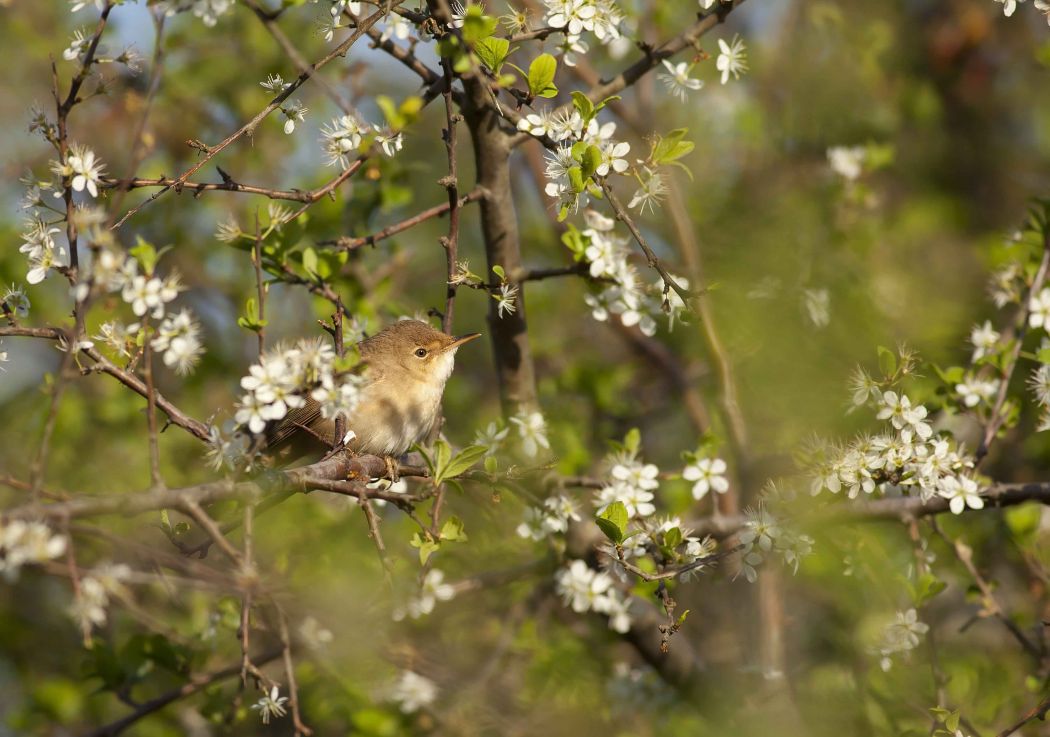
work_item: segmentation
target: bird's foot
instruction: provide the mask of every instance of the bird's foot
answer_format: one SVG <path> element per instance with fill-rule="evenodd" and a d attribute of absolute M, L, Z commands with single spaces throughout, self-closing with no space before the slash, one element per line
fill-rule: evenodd
<path fill-rule="evenodd" d="M 384 460 L 386 465 L 387 475 L 392 484 L 396 483 L 400 480 L 399 469 L 399 464 L 398 460 L 391 456 L 384 456 Z"/>

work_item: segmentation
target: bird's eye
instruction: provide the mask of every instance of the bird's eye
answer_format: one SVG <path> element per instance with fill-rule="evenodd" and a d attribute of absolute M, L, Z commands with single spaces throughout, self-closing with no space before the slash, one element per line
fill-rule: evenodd
<path fill-rule="evenodd" d="M 427 354 L 427 350 L 424 348 L 419 348 L 415 350 L 415 355 L 420 358 L 424 358 Z"/>

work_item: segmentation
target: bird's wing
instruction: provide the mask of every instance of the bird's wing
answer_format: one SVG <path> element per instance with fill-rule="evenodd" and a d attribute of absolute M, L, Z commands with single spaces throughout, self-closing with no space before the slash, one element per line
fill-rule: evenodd
<path fill-rule="evenodd" d="M 321 417 L 321 404 L 314 399 L 307 397 L 306 402 L 303 406 L 291 409 L 284 418 L 277 422 L 272 428 L 267 430 L 267 447 L 272 448 L 277 446 L 298 433 L 303 432 L 314 435 L 325 442 L 330 442 L 330 439 L 322 439 L 314 429 L 314 425 Z"/>

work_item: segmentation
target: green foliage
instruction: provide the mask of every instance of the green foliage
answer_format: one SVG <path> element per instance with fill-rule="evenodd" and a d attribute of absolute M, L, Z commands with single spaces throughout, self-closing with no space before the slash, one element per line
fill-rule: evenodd
<path fill-rule="evenodd" d="M 604 534 L 614 543 L 620 544 L 625 539 L 628 516 L 625 505 L 619 500 L 608 505 L 596 518 L 596 522 Z"/>
<path fill-rule="evenodd" d="M 532 61 L 529 67 L 527 78 L 530 94 L 534 97 L 554 97 L 558 92 L 558 88 L 553 84 L 557 68 L 557 62 L 551 54 L 541 54 Z"/>

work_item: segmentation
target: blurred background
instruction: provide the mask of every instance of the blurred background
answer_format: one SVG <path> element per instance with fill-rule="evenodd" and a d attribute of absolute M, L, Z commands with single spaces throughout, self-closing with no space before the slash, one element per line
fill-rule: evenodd
<path fill-rule="evenodd" d="M 813 435 L 841 440 L 875 425 L 869 412 L 849 412 L 848 376 L 857 364 L 876 365 L 876 347 L 905 343 L 941 367 L 967 361 L 971 325 L 1000 317 L 987 295 L 988 276 L 1004 259 L 1031 197 L 1050 192 L 1050 27 L 1028 3 L 1007 19 L 993 0 L 862 2 L 747 1 L 699 43 L 706 54 L 693 71 L 706 85 L 681 103 L 651 74 L 624 96 L 634 121 L 607 116 L 641 157 L 652 133 L 686 126 L 695 145 L 663 210 L 639 218 L 646 234 L 676 273 L 701 273 L 713 319 L 738 385 L 750 461 L 741 503 L 753 503 L 766 480 L 794 474 L 793 456 Z M 385 508 L 383 533 L 396 564 L 394 589 L 387 588 L 359 509 L 300 496 L 258 519 L 255 538 L 260 567 L 296 621 L 312 620 L 330 635 L 315 653 L 304 646 L 299 668 L 304 717 L 317 734 L 769 734 L 814 735 L 927 733 L 936 699 L 930 667 L 942 669 L 945 700 L 989 735 L 1040 700 L 1040 669 L 997 622 L 979 617 L 970 579 L 937 539 L 929 545 L 947 589 L 929 605 L 927 620 L 938 634 L 938 664 L 922 648 L 884 673 L 876 653 L 881 630 L 911 602 L 907 582 L 915 559 L 905 527 L 887 522 L 807 531 L 817 543 L 796 576 L 779 572 L 784 673 L 763 673 L 755 584 L 718 569 L 674 590 L 681 609 L 691 610 L 676 646 L 694 650 L 711 680 L 686 693 L 665 681 L 600 617 L 574 614 L 559 603 L 551 580 L 560 552 L 516 536 L 528 499 L 504 489 L 467 485 L 447 503 L 465 522 L 470 542 L 442 550 L 436 564 L 448 580 L 477 582 L 424 618 L 394 622 L 390 612 L 413 594 L 419 564 L 409 520 Z M 116 610 L 89 651 L 68 616 L 69 581 L 28 572 L 0 588 L 0 734 L 75 734 L 128 711 L 102 684 L 123 678 L 143 700 L 183 682 L 186 671 L 238 661 L 238 599 L 158 581 L 134 590 L 143 618 Z M 94 148 L 111 176 L 176 176 L 196 160 L 188 139 L 216 143 L 266 105 L 265 76 L 296 72 L 253 14 L 238 5 L 211 29 L 187 12 L 165 21 L 162 75 L 142 141 L 147 157 L 135 173 L 129 169 L 155 51 L 153 22 L 144 3 L 115 8 L 103 43 L 114 53 L 133 43 L 145 60 L 140 74 L 104 68 L 107 90 L 74 110 L 70 137 Z M 569 277 L 527 283 L 525 301 L 542 407 L 549 425 L 552 467 L 561 474 L 595 474 L 612 440 L 638 427 L 645 459 L 672 473 L 701 440 L 674 381 L 636 333 L 591 318 L 585 281 Z M 227 420 L 258 342 L 235 321 L 256 288 L 247 255 L 215 239 L 216 226 L 232 214 L 247 229 L 268 202 L 247 195 L 169 193 L 130 219 L 117 236 L 129 248 L 138 236 L 168 250 L 160 271 L 178 270 L 188 290 L 178 298 L 203 321 L 206 354 L 193 376 L 158 373 L 158 389 L 196 419 Z M 52 56 L 65 85 L 75 68 L 60 57 L 76 27 L 93 27 L 96 15 L 56 2 L 4 2 L 0 44 L 8 51 L 0 144 L 0 285 L 24 283 L 20 177 L 46 178 L 52 149 L 28 130 L 33 105 L 49 112 Z M 130 494 L 150 485 L 143 402 L 105 375 L 78 379 L 63 399 L 45 486 L 74 494 Z M 406 132 L 403 153 L 377 161 L 309 212 L 304 242 L 364 235 L 445 200 L 444 112 L 438 100 Z M 352 254 L 332 283 L 371 333 L 395 318 L 444 306 L 446 221 L 440 218 Z M 1021 628 L 1047 618 L 1040 508 L 943 520 L 944 529 L 964 536 Z M 318 130 L 339 112 L 315 84 L 295 94 L 310 111 L 290 136 L 273 117 L 214 160 L 237 180 L 280 188 L 317 187 L 335 174 L 324 165 Z M 7 338 L 0 382 L 0 474 L 24 479 L 39 441 L 59 352 L 45 341 Z M 542 148 L 531 141 L 515 152 L 515 196 L 526 267 L 547 269 L 572 263 L 542 188 Z M 464 347 L 445 395 L 446 437 L 464 446 L 501 411 L 489 343 Z M 363 43 L 323 72 L 370 121 L 381 121 L 376 94 L 400 100 L 420 90 L 412 72 Z M 227 682 L 135 726 L 134 735 L 291 733 L 286 719 L 261 728 L 254 713 L 227 725 L 234 686 Z M 728 430 L 718 418 L 719 374 L 695 321 L 668 331 L 663 320 L 656 337 L 715 416 L 711 435 L 725 444 Z M 147 549 L 168 546 L 153 517 L 99 520 L 110 536 L 87 533 L 77 552 L 83 564 L 111 559 L 141 565 Z M 1050 445 L 1026 416 L 983 470 L 1004 481 L 1047 479 Z M 329 307 L 300 288 L 275 285 L 268 304 L 268 340 L 318 335 Z M 630 32 L 654 44 L 670 37 L 695 18 L 696 2 L 622 2 Z M 160 436 L 164 478 L 172 488 L 214 478 L 195 439 L 172 427 Z M 440 689 L 430 709 L 406 716 L 384 699 L 384 690 L 403 668 L 427 675 Z M 327 7 L 306 3 L 282 15 L 280 25 L 308 60 L 329 48 L 315 26 Z M 68 287 L 55 275 L 28 290 L 31 326 L 68 322 Z M 595 46 L 579 78 L 561 68 L 561 88 L 585 88 L 587 70 L 608 78 L 640 55 L 636 48 Z M 690 518 L 711 514 L 711 500 L 693 503 L 687 482 L 668 480 L 657 495 L 661 511 Z M 746 40 L 750 71 L 737 82 L 719 84 L 716 38 Z M 454 332 L 487 331 L 488 295 L 460 289 Z M 463 209 L 460 252 L 479 274 L 485 269 L 476 204 Z M 837 146 L 865 146 L 868 165 L 850 181 L 829 166 L 827 150 Z M 460 192 L 474 182 L 467 130 L 460 127 Z M 914 393 L 934 406 L 934 371 L 926 365 Z M 0 503 L 17 505 L 26 492 L 4 488 Z M 151 619 L 162 620 L 163 642 L 151 638 Z M 141 189 L 123 199 L 124 210 L 147 196 Z M 416 53 L 433 63 L 432 43 L 420 43 Z M 221 181 L 211 164 L 197 178 Z"/>

